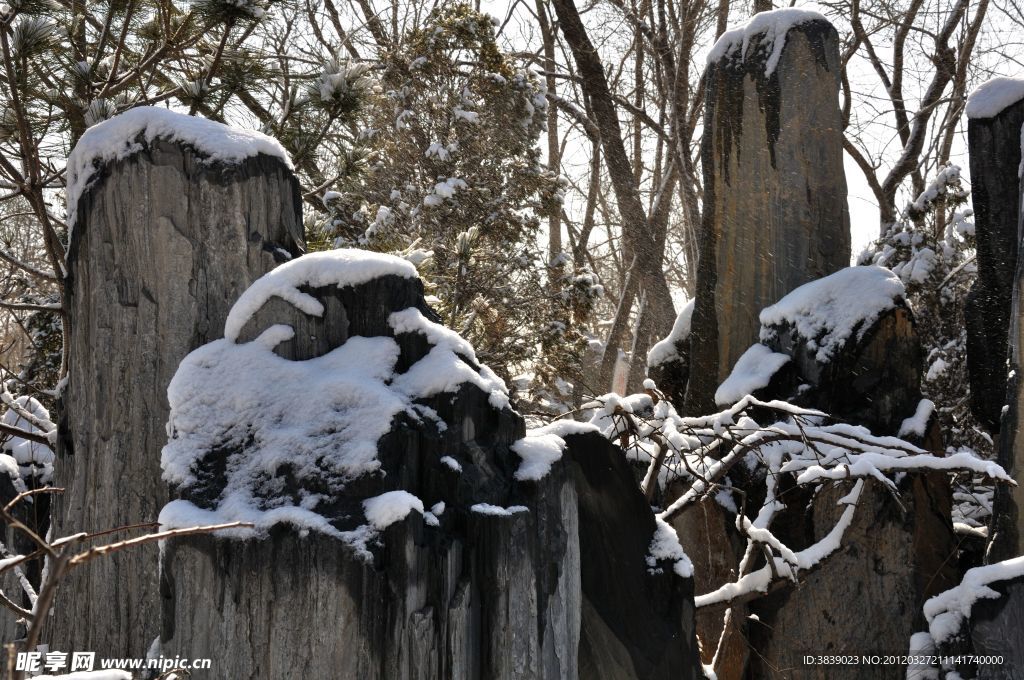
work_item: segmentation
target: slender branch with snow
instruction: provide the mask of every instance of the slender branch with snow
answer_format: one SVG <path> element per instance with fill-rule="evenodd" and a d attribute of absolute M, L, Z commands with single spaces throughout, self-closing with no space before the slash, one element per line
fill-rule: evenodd
<path fill-rule="evenodd" d="M 927 472 L 968 473 L 1011 485 L 1015 483 L 1000 466 L 965 451 L 941 456 L 898 437 L 873 435 L 867 428 L 832 421 L 826 413 L 780 401 L 764 401 L 747 394 L 717 414 L 695 417 L 680 417 L 668 401 L 660 398 L 654 384 L 648 384 L 645 393 L 627 396 L 608 394 L 584 405 L 592 410 L 591 422 L 608 438 L 620 444 L 630 459 L 648 465 L 642 486 L 650 500 L 671 481 L 684 482 L 684 491 L 657 515 L 659 522 L 670 522 L 700 500 L 731 490 L 728 475 L 741 462 L 754 480 L 762 479 L 766 492 L 760 508 L 736 510 L 736 529 L 748 542 L 734 580 L 696 598 L 696 606 L 714 608 L 752 600 L 823 565 L 826 559 L 840 550 L 864 489 L 873 480 L 895 495 L 899 491 L 894 475 Z M 816 489 L 837 484 L 850 485 L 838 504 L 845 507 L 829 533 L 803 550 L 793 550 L 771 531 L 772 522 L 786 506 L 776 490 L 782 476 L 789 476 L 796 485 Z M 763 566 L 751 570 L 757 555 L 764 555 Z M 923 428 L 911 417 L 908 431 Z M 923 408 L 924 420 L 931 412 Z M 755 417 L 770 424 L 761 425 Z"/>

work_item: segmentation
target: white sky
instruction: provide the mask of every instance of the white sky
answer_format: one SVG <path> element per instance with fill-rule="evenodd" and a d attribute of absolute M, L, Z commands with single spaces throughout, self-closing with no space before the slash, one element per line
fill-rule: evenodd
<path fill-rule="evenodd" d="M 848 203 L 851 217 L 852 255 L 855 259 L 862 249 L 878 236 L 879 214 L 877 202 L 861 170 L 848 155 L 844 154 L 848 191 Z M 875 112 L 871 98 L 879 100 L 879 106 L 884 108 L 885 98 L 876 75 L 863 59 L 860 64 L 850 62 L 850 77 L 855 87 L 866 87 L 864 101 L 872 103 L 854 111 L 855 116 L 859 115 L 870 124 L 874 116 L 881 120 L 885 117 Z M 519 7 L 518 18 L 514 18 L 504 32 L 505 38 L 515 43 L 533 42 L 536 32 L 534 27 L 524 24 L 529 14 Z M 506 17 L 515 0 L 481 0 L 481 9 L 501 19 Z M 966 149 L 966 141 L 961 133 L 954 144 L 951 161 L 961 166 L 964 178 L 969 182 Z M 891 125 L 886 118 L 874 133 L 879 153 L 899 145 L 890 145 Z M 998 61 L 990 64 L 986 71 L 1003 75 L 1016 75 L 1019 71 L 1018 65 Z M 730 28 L 743 22 L 749 14 L 749 2 L 737 2 L 732 13 L 737 20 L 730 21 Z M 580 153 L 567 149 L 566 165 L 576 165 L 573 156 L 579 157 L 579 166 L 585 166 L 588 152 Z M 815 2 L 796 2 L 797 7 L 822 11 L 822 7 Z M 908 84 L 907 95 L 908 99 L 913 95 Z M 888 166 L 884 161 L 881 167 L 883 173 Z M 599 37 L 596 32 L 591 37 L 597 42 Z M 995 36 L 994 40 L 997 44 L 1002 38 Z M 533 2 L 525 0 L 532 9 Z M 701 68 L 704 58 L 699 58 Z"/>

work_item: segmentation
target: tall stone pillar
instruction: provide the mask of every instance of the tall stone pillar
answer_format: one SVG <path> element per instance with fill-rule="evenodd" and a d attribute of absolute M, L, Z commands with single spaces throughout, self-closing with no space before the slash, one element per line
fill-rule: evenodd
<path fill-rule="evenodd" d="M 968 337 L 967 352 L 972 412 L 992 432 L 998 431 L 1002 407 L 1005 402 L 1007 343 L 1013 282 L 1017 263 L 1019 204 L 1019 177 L 1021 158 L 1021 128 L 1024 123 L 1024 80 L 1000 78 L 989 81 L 972 93 L 967 106 L 970 174 L 976 233 L 978 275 L 966 302 L 965 313 Z M 1005 100 L 993 102 L 993 96 L 1002 93 L 1017 99 L 1007 105 Z"/>
<path fill-rule="evenodd" d="M 1019 203 L 1023 195 L 1020 174 L 1024 117 L 1024 79 L 995 78 L 983 84 L 970 95 L 967 107 L 972 194 L 976 228 L 978 276 L 967 300 L 965 311 L 968 338 L 967 351 L 972 411 L 985 426 L 998 433 L 998 462 L 1017 482 L 1019 486 L 996 485 L 986 563 L 993 563 L 1021 555 L 1024 532 L 1024 429 L 1020 420 L 1024 385 L 1019 374 L 1024 362 L 1024 274 L 1018 256 L 1022 225 Z M 993 586 L 1001 597 L 983 603 L 972 612 L 971 642 L 974 653 L 998 655 L 1006 664 L 998 667 L 979 667 L 977 677 L 994 680 L 1011 677 L 1020 670 L 1021 656 L 1019 640 L 1020 621 L 1024 619 L 1024 585 L 1019 578 Z"/>
<path fill-rule="evenodd" d="M 303 250 L 300 189 L 283 147 L 266 136 L 148 106 L 132 110 L 89 129 L 69 156 L 68 198 L 70 231 L 66 304 L 69 317 L 70 371 L 60 410 L 57 484 L 67 490 L 55 503 L 55 536 L 155 521 L 170 492 L 161 478 L 160 451 L 166 440 L 167 386 L 179 363 L 190 350 L 220 336 L 230 306 L 254 279 Z M 107 556 L 71 573 L 62 584 L 46 634 L 53 650 L 95 651 L 99 657 L 140 657 L 159 634 L 158 551 L 155 544 Z"/>
<path fill-rule="evenodd" d="M 705 199 L 691 343 L 691 368 L 686 403 L 687 412 L 707 412 L 714 407 L 713 394 L 741 354 L 757 340 L 759 312 L 798 286 L 847 266 L 850 260 L 849 216 L 842 152 L 842 126 L 838 100 L 840 70 L 837 32 L 825 18 L 813 12 L 784 9 L 758 14 L 746 26 L 724 34 L 710 53 L 706 74 L 705 124 L 702 145 Z"/>

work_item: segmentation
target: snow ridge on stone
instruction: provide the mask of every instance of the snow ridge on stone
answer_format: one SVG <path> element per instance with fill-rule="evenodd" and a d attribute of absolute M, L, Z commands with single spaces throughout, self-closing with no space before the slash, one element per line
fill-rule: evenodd
<path fill-rule="evenodd" d="M 743 24 L 722 34 L 708 54 L 707 63 L 711 64 L 732 56 L 737 52 L 741 60 L 746 60 L 749 44 L 755 36 L 763 36 L 762 45 L 771 47 L 765 66 L 765 76 L 771 76 L 778 64 L 785 46 L 788 32 L 797 26 L 807 23 L 819 21 L 829 23 L 823 15 L 814 11 L 792 8 L 782 8 L 756 14 Z"/>
<path fill-rule="evenodd" d="M 1000 77 L 994 77 L 983 83 L 972 91 L 968 98 L 965 109 L 965 113 L 969 119 L 981 119 L 994 117 L 1010 106 L 1024 99 L 1024 79 L 1020 78 Z"/>
<path fill-rule="evenodd" d="M 759 317 L 761 325 L 760 338 L 763 343 L 773 340 L 778 326 L 790 326 L 803 337 L 819 362 L 826 363 L 855 333 L 862 334 L 886 311 L 895 307 L 904 299 L 905 289 L 901 279 L 888 269 L 874 265 L 847 268 L 799 287 L 775 304 L 762 310 Z"/>
<path fill-rule="evenodd" d="M 272 297 L 278 297 L 294 305 L 307 314 L 318 316 L 323 315 L 323 305 L 312 296 L 299 290 L 305 286 L 316 288 L 333 285 L 340 287 L 359 285 L 386 275 L 395 275 L 405 278 L 414 278 L 418 276 L 415 266 L 406 260 L 396 256 L 355 249 L 339 249 L 308 254 L 279 266 L 253 283 L 239 298 L 230 311 L 225 324 L 224 335 L 227 340 L 236 342 L 247 321 Z"/>
<path fill-rule="evenodd" d="M 735 403 L 747 395 L 768 386 L 775 373 L 792 360 L 788 355 L 774 352 L 765 345 L 755 344 L 750 347 L 737 361 L 731 373 L 716 390 L 715 399 L 717 405 L 724 406 Z"/>
<path fill-rule="evenodd" d="M 157 139 L 182 143 L 192 148 L 210 162 L 237 164 L 249 158 L 262 154 L 280 159 L 289 169 L 293 167 L 290 157 L 282 145 L 275 139 L 259 132 L 232 127 L 218 122 L 156 107 L 137 107 L 92 126 L 85 132 L 68 157 L 66 199 L 68 228 L 73 228 L 76 219 L 78 201 L 96 177 L 100 168 L 105 164 L 132 156 Z"/>

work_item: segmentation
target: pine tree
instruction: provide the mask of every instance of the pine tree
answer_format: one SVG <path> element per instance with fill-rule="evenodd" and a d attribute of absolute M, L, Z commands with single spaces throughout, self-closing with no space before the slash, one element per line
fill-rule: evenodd
<path fill-rule="evenodd" d="M 356 114 L 360 127 L 356 146 L 340 159 L 346 176 L 337 188 L 322 197 L 331 214 L 324 227 L 338 245 L 405 253 L 417 262 L 444 321 L 472 341 L 480 359 L 508 378 L 518 371 L 532 369 L 544 385 L 575 373 L 585 347 L 584 326 L 600 287 L 590 271 L 574 269 L 566 255 L 547 262 L 542 249 L 541 219 L 561 209 L 562 183 L 542 165 L 538 141 L 545 128 L 546 97 L 543 84 L 498 50 L 493 19 L 462 4 L 435 10 L 422 27 L 408 33 L 384 59 L 376 84 L 370 85 L 367 71 L 334 62 L 331 66 L 344 90 L 354 89 L 365 94 Z"/>

